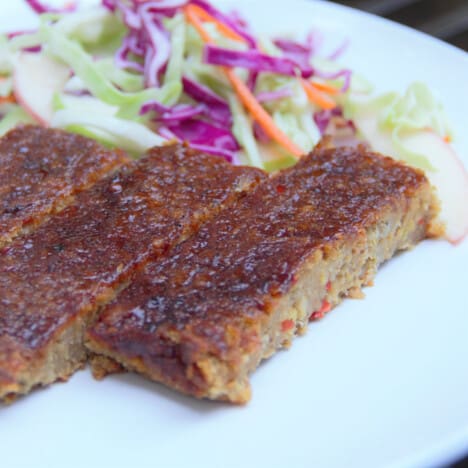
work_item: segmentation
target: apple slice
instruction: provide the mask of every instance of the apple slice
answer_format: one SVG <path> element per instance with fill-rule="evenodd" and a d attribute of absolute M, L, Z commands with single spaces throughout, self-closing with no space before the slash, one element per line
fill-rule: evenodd
<path fill-rule="evenodd" d="M 14 70 L 13 85 L 14 94 L 16 99 L 29 114 L 40 123 L 46 126 L 50 123 L 53 113 L 53 98 L 56 92 L 61 92 L 70 76 L 70 71 L 68 67 L 40 53 L 22 52 L 17 59 Z"/>
<path fill-rule="evenodd" d="M 379 128 L 377 116 L 372 113 L 365 113 L 361 114 L 358 114 L 353 117 L 353 120 L 364 140 L 370 144 L 372 148 L 372 150 L 385 155 L 396 157 L 397 153 L 391 138 L 390 133 Z"/>
<path fill-rule="evenodd" d="M 458 158 L 452 147 L 433 131 L 425 130 L 410 134 L 402 138 L 402 143 L 411 151 L 425 155 L 429 162 L 437 171 L 426 171 L 427 177 L 437 190 L 437 194 L 441 204 L 440 220 L 444 223 L 447 238 L 454 244 L 461 242 L 468 233 L 468 174 L 462 163 Z"/>
<path fill-rule="evenodd" d="M 422 130 L 409 133 L 401 137 L 401 142 L 408 150 L 425 156 L 435 171 L 426 171 L 426 175 L 432 184 L 436 188 L 441 207 L 439 219 L 445 227 L 445 234 L 447 239 L 454 244 L 461 242 L 468 233 L 468 173 L 454 151 L 450 144 L 446 143 L 441 137 L 431 130 Z M 390 132 L 379 129 L 376 115 L 366 114 L 356 115 L 354 121 L 365 140 L 369 142 L 374 151 L 400 159 L 399 154 L 392 141 Z"/>

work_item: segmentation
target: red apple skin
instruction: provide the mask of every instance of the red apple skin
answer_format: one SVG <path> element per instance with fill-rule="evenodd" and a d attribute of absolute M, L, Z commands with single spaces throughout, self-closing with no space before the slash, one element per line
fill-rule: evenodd
<path fill-rule="evenodd" d="M 412 133 L 403 140 L 404 144 L 411 149 L 425 155 L 437 172 L 427 172 L 427 176 L 436 189 L 441 202 L 441 218 L 445 223 L 446 237 L 454 245 L 461 243 L 468 233 L 468 174 L 462 162 L 457 156 L 452 146 L 430 129 Z"/>
<path fill-rule="evenodd" d="M 462 162 L 458 157 L 451 145 L 429 128 L 412 132 L 402 138 L 402 143 L 415 152 L 425 155 L 437 172 L 426 171 L 426 175 L 437 191 L 441 204 L 440 220 L 445 227 L 445 236 L 452 244 L 456 245 L 462 242 L 468 234 L 468 174 Z M 400 159 L 398 152 L 393 143 L 390 132 L 379 128 L 375 115 L 362 114 L 355 117 L 354 121 L 364 138 L 375 151 Z"/>

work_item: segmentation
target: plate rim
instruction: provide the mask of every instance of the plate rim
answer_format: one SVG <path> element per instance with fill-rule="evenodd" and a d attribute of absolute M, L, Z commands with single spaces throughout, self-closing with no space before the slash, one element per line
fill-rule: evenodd
<path fill-rule="evenodd" d="M 293 8 L 299 7 L 301 5 L 314 4 L 321 5 L 331 12 L 334 10 L 340 10 L 348 14 L 362 16 L 368 21 L 375 22 L 387 28 L 397 29 L 407 34 L 415 35 L 428 43 L 429 46 L 443 48 L 447 53 L 456 54 L 458 59 L 468 63 L 468 54 L 461 49 L 437 38 L 435 38 L 425 33 L 391 20 L 383 18 L 371 13 L 361 11 L 349 6 L 327 2 L 323 0 L 292 0 Z M 466 426 L 458 432 L 441 440 L 440 443 L 430 449 L 423 450 L 396 463 L 390 466 L 411 466 L 432 463 L 450 463 L 460 456 L 468 452 L 468 420 Z M 281 0 L 257 0 L 255 2 L 269 4 L 273 3 L 282 4 Z M 226 4 L 230 1 L 220 0 L 213 0 L 213 3 Z M 18 3 L 13 3 L 13 9 L 18 10 Z M 0 27 L 3 22 L 0 18 Z"/>

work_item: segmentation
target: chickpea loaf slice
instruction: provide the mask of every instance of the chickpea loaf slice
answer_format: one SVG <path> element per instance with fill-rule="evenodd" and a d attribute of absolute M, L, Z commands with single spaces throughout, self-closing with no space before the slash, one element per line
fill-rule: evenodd
<path fill-rule="evenodd" d="M 199 232 L 163 257 L 148 263 L 127 289 L 105 308 L 87 334 L 87 346 L 94 352 L 115 360 L 125 367 L 182 392 L 198 397 L 244 403 L 250 398 L 249 374 L 265 359 L 281 348 L 289 346 L 294 335 L 304 332 L 310 319 L 318 318 L 348 295 L 357 295 L 362 286 L 370 283 L 379 265 L 400 250 L 411 248 L 429 234 L 436 209 L 432 190 L 423 173 L 391 159 L 367 151 L 363 148 L 328 148 L 323 144 L 295 166 L 262 183 L 235 204 L 204 225 Z"/>
<path fill-rule="evenodd" d="M 198 153 L 182 146 L 168 146 L 151 150 L 145 158 L 127 165 L 114 175 L 98 183 L 92 188 L 77 195 L 75 203 L 66 208 L 32 233 L 17 239 L 3 249 L 0 259 L 0 398 L 11 399 L 14 395 L 25 393 L 35 386 L 48 384 L 58 379 L 65 379 L 86 361 L 83 334 L 87 323 L 101 305 L 109 301 L 130 281 L 132 274 L 152 256 L 157 257 L 196 231 L 202 223 L 214 216 L 221 208 L 230 204 L 265 176 L 262 172 L 251 168 L 234 167 L 217 157 Z"/>
<path fill-rule="evenodd" d="M 72 202 L 75 194 L 89 187 L 127 161 L 127 157 L 120 151 L 110 151 L 88 138 L 58 130 L 29 125 L 19 127 L 12 130 L 0 139 L 0 248 L 17 236 L 30 231 L 47 219 L 47 216 L 57 212 Z"/>

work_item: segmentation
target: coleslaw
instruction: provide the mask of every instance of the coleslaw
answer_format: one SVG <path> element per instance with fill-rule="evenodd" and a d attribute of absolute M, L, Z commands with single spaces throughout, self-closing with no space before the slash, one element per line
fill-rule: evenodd
<path fill-rule="evenodd" d="M 220 156 L 234 163 L 246 163 L 272 171 L 293 164 L 300 155 L 309 152 L 324 134 L 346 130 L 347 140 L 361 138 L 354 120 L 364 107 L 389 129 L 405 160 L 420 167 L 432 169 L 424 157 L 405 149 L 400 140 L 401 132 L 408 128 L 431 127 L 444 138 L 450 134 L 442 108 L 423 84 L 413 84 L 403 97 L 393 93 L 362 103 L 362 97 L 370 95 L 371 88 L 362 77 L 339 63 L 347 43 L 327 57 L 322 54 L 318 31 L 312 31 L 302 40 L 256 36 L 238 13 L 226 14 L 204 0 L 104 0 L 93 8 L 80 11 L 75 3 L 56 10 L 38 1 L 28 0 L 28 4 L 39 14 L 39 28 L 33 31 L 14 31 L 0 37 L 0 135 L 18 123 L 36 121 L 91 136 L 109 145 L 122 147 L 137 156 L 149 147 L 171 140 L 185 141 L 195 148 Z M 67 72 L 67 79 L 52 91 L 47 114 L 22 98 L 20 89 L 15 88 L 15 75 L 20 73 L 17 60 L 30 53 L 58 62 Z"/>

